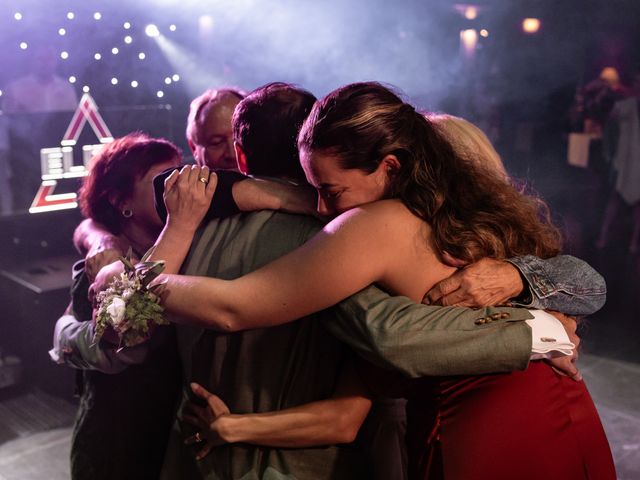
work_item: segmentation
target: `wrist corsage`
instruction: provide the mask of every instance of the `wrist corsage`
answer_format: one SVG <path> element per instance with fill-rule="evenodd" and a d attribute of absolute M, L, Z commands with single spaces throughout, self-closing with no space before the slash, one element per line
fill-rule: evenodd
<path fill-rule="evenodd" d="M 107 289 L 97 294 L 96 298 L 97 304 L 94 337 L 94 341 L 98 342 L 102 337 L 107 327 L 112 327 L 119 337 L 121 347 L 138 345 L 148 339 L 153 329 L 157 325 L 169 324 L 162 315 L 164 309 L 160 304 L 160 298 L 155 288 L 148 286 L 164 269 L 164 261 L 146 261 L 154 249 L 147 252 L 139 263 L 133 264 L 131 249 L 125 257 L 120 257 L 125 271 L 111 281 Z"/>

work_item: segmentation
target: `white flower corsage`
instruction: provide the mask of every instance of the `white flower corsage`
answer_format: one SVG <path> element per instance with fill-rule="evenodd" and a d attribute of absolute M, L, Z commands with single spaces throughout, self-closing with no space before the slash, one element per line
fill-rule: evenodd
<path fill-rule="evenodd" d="M 153 288 L 149 288 L 150 282 L 158 276 L 164 269 L 164 261 L 150 262 L 145 260 L 152 254 L 153 248 L 144 255 L 140 262 L 134 265 L 132 259 L 132 253 L 130 249 L 127 256 L 119 258 L 124 265 L 124 272 L 112 280 L 107 289 L 99 293 L 96 298 L 97 308 L 95 324 L 94 341 L 98 342 L 104 333 L 106 328 L 110 326 L 119 336 L 121 346 L 133 346 L 141 343 L 148 339 L 154 326 L 168 324 L 162 314 L 164 309 L 160 304 L 160 298 Z"/>

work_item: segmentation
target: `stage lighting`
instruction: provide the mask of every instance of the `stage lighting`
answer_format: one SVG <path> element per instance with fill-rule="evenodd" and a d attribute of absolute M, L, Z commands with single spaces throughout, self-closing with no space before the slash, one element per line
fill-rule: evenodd
<path fill-rule="evenodd" d="M 117 85 L 118 83 L 118 79 L 115 77 L 114 76 L 111 80 L 111 84 L 113 85 Z"/>
<path fill-rule="evenodd" d="M 201 15 L 198 20 L 199 26 L 201 31 L 209 31 L 213 28 L 214 22 L 213 17 L 209 15 Z"/>
<path fill-rule="evenodd" d="M 76 83 L 76 79 L 77 80 L 75 76 L 70 76 L 68 80 L 69 80 L 69 82 L 73 84 Z"/>
<path fill-rule="evenodd" d="M 174 82 L 178 82 L 180 80 L 180 76 L 178 74 L 174 74 L 173 76 L 172 74 L 172 79 Z"/>
<path fill-rule="evenodd" d="M 172 32 L 176 31 L 177 28 L 175 24 L 172 24 L 169 26 L 169 30 Z"/>
<path fill-rule="evenodd" d="M 28 44 L 25 42 L 21 42 L 19 45 L 22 50 L 26 50 L 28 48 Z"/>
<path fill-rule="evenodd" d="M 133 80 L 131 83 L 131 87 L 136 88 L 137 88 L 139 84 L 138 83 L 137 81 Z"/>
<path fill-rule="evenodd" d="M 140 60 L 144 60 L 146 57 L 145 53 L 144 52 L 140 52 L 138 55 L 138 57 Z"/>
<path fill-rule="evenodd" d="M 90 90 L 89 86 L 85 85 L 82 89 L 84 93 L 88 93 Z"/>
<path fill-rule="evenodd" d="M 127 44 L 131 44 L 132 42 L 132 37 L 130 36 L 125 36 L 124 38 L 124 42 Z"/>
<path fill-rule="evenodd" d="M 478 14 L 478 8 L 475 6 L 470 5 L 465 7 L 464 14 L 465 18 L 469 20 L 473 20 L 477 18 Z"/>
<path fill-rule="evenodd" d="M 480 35 L 485 38 L 486 38 L 490 35 L 489 34 L 488 30 L 484 29 L 481 29 L 480 31 Z"/>
<path fill-rule="evenodd" d="M 73 12 L 68 12 L 66 16 L 67 16 L 67 19 L 72 20 L 74 19 L 75 15 Z"/>
<path fill-rule="evenodd" d="M 100 60 L 102 58 L 100 53 L 95 53 L 94 55 L 94 59 L 96 60 Z"/>
<path fill-rule="evenodd" d="M 58 31 L 58 33 L 60 36 L 64 36 L 66 34 L 66 30 L 64 28 L 60 28 Z"/>
<path fill-rule="evenodd" d="M 170 77 L 166 77 L 164 80 L 165 84 L 167 84 L 168 85 L 172 83 L 172 79 Z"/>
<path fill-rule="evenodd" d="M 150 24 L 145 27 L 145 34 L 150 37 L 155 38 L 153 37 L 158 37 L 160 34 L 159 30 L 157 26 L 153 24 Z"/>
<path fill-rule="evenodd" d="M 23 17 L 21 13 L 20 12 L 16 12 L 14 15 L 14 19 L 18 21 L 22 20 Z"/>
<path fill-rule="evenodd" d="M 0 91 L 0 97 L 1 97 L 3 92 L 2 91 L 1 89 Z"/>
<path fill-rule="evenodd" d="M 157 91 L 157 94 L 156 94 L 158 98 L 162 98 L 164 96 L 164 92 L 161 90 Z"/>
<path fill-rule="evenodd" d="M 478 32 L 474 29 L 466 29 L 460 31 L 460 39 L 462 48 L 466 56 L 469 58 L 473 57 L 475 50 L 477 46 L 478 38 Z"/>
<path fill-rule="evenodd" d="M 533 34 L 538 32 L 540 28 L 541 24 L 540 20 L 537 18 L 525 18 L 522 22 L 522 29 L 525 33 L 529 34 Z"/>
<path fill-rule="evenodd" d="M 93 14 L 93 18 L 96 20 L 100 20 L 102 17 L 101 13 L 100 12 L 96 12 Z"/>
<path fill-rule="evenodd" d="M 130 30 L 131 26 L 130 22 L 126 22 L 123 24 L 123 28 L 128 30 L 129 28 Z"/>
<path fill-rule="evenodd" d="M 113 47 L 111 51 L 113 55 L 115 55 L 119 53 L 119 49 L 117 47 Z"/>
<path fill-rule="evenodd" d="M 60 53 L 60 57 L 64 60 L 68 59 L 69 57 L 69 53 L 67 51 L 63 51 Z"/>

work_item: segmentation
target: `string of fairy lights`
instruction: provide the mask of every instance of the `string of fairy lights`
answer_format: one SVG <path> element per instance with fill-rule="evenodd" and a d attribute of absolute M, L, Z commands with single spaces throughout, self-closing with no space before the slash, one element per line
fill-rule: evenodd
<path fill-rule="evenodd" d="M 34 38 L 55 52 L 59 59 L 59 70 L 65 71 L 65 78 L 86 94 L 94 88 L 115 88 L 146 89 L 159 99 L 163 98 L 173 86 L 181 80 L 180 75 L 161 57 L 162 53 L 152 41 L 163 35 L 167 37 L 174 36 L 179 27 L 174 23 L 161 26 L 154 24 L 137 24 L 130 20 L 117 22 L 117 16 L 106 12 L 97 11 L 91 12 L 61 11 L 59 15 L 50 16 L 44 26 L 41 15 L 36 12 L 20 11 L 15 10 L 9 19 L 0 18 L 1 22 L 12 28 L 15 41 L 9 43 L 9 48 L 17 48 L 17 52 L 27 53 L 34 48 Z M 149 61 L 153 59 L 153 67 L 145 66 Z M 7 20 L 14 25 L 7 25 Z"/>
<path fill-rule="evenodd" d="M 160 47 L 168 43 L 193 45 L 197 43 L 193 37 L 196 30 L 201 37 L 209 39 L 214 28 L 213 18 L 209 15 L 193 15 L 193 26 L 184 17 L 180 29 L 175 16 L 164 23 L 145 23 L 144 18 L 149 19 L 153 12 L 139 9 L 136 14 L 127 13 L 126 19 L 122 11 L 113 5 L 98 11 L 86 4 L 76 6 L 74 10 L 66 6 L 47 6 L 47 13 L 26 8 L 4 11 L 0 15 L 0 25 L 7 27 L 1 37 L 7 37 L 10 41 L 2 41 L 9 51 L 23 52 L 22 63 L 26 67 L 34 64 L 28 56 L 38 40 L 55 50 L 59 63 L 59 70 L 79 91 L 87 92 L 121 102 L 128 102 L 133 98 L 137 100 L 155 98 L 159 101 L 168 101 L 167 95 L 178 92 L 176 86 L 181 80 L 175 59 L 179 49 L 173 48 L 173 66 Z M 452 8 L 467 22 L 459 32 L 461 52 L 470 60 L 494 32 L 489 30 L 487 7 L 457 2 Z M 541 30 L 541 21 L 537 18 L 524 18 L 520 27 L 524 35 L 535 35 Z M 4 77 L 5 82 L 8 75 L 17 76 L 18 71 L 6 71 Z M 0 97 L 3 77 L 0 73 Z"/>

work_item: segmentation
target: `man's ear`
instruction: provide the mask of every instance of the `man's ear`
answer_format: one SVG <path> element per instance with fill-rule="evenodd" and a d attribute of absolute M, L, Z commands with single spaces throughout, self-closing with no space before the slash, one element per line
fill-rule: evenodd
<path fill-rule="evenodd" d="M 382 170 L 387 174 L 390 179 L 396 176 L 401 167 L 400 162 L 396 156 L 392 154 L 388 154 L 383 158 L 378 167 L 378 170 Z"/>
<path fill-rule="evenodd" d="M 250 175 L 249 174 L 246 155 L 242 147 L 239 143 L 234 141 L 234 146 L 237 164 L 239 171 L 246 175 Z"/>
<path fill-rule="evenodd" d="M 198 150 L 198 146 L 190 139 L 189 138 L 188 143 L 194 159 L 197 165 L 202 166 L 206 165 L 205 157 L 204 153 L 202 149 L 200 150 L 200 154 L 204 158 L 199 158 Z"/>

